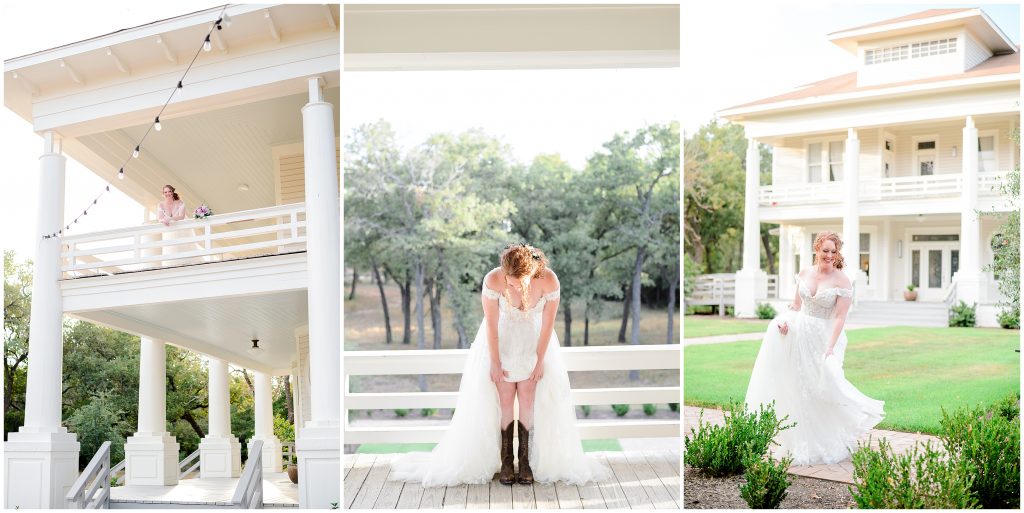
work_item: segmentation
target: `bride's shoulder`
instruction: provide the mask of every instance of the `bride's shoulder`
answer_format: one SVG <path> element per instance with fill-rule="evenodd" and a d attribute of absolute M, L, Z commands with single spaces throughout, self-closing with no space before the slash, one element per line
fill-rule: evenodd
<path fill-rule="evenodd" d="M 560 289 L 560 283 L 556 274 L 551 268 L 545 268 L 535 280 L 542 285 L 542 289 L 546 292 L 551 292 Z"/>
<path fill-rule="evenodd" d="M 501 270 L 500 268 L 494 268 L 485 275 L 484 280 L 484 284 L 493 290 L 497 290 L 502 287 Z"/>
<path fill-rule="evenodd" d="M 833 274 L 836 274 L 835 279 L 835 283 L 837 287 L 842 288 L 848 289 L 852 287 L 852 285 L 848 277 L 843 271 L 837 271 Z"/>

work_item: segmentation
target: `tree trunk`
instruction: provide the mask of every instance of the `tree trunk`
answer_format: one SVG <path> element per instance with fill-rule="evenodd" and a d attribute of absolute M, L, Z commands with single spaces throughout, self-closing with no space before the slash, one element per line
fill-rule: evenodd
<path fill-rule="evenodd" d="M 392 330 L 390 322 L 390 318 L 384 286 L 378 267 L 375 261 L 371 259 L 371 266 L 374 279 L 377 284 L 382 306 L 382 310 L 384 315 L 384 319 L 386 338 L 386 344 L 391 344 L 393 340 Z"/>
<path fill-rule="evenodd" d="M 621 323 L 617 341 L 619 343 L 626 343 L 626 337 L 627 325 L 629 320 L 629 316 L 632 297 L 631 293 L 632 283 L 627 287 L 623 286 L 623 298 L 624 302 L 623 307 L 622 321 Z"/>
<path fill-rule="evenodd" d="M 563 308 L 564 316 L 564 337 L 563 344 L 567 347 L 572 345 L 571 338 L 572 311 L 567 300 L 564 310 Z"/>
<path fill-rule="evenodd" d="M 431 316 L 431 323 L 433 331 L 433 349 L 441 349 L 442 335 L 441 297 L 441 287 L 436 278 L 431 278 L 430 285 L 427 289 L 427 293 L 430 300 Z"/>
<path fill-rule="evenodd" d="M 676 271 L 670 283 L 668 295 L 668 326 L 666 344 L 671 344 L 675 343 L 674 328 L 674 318 L 677 288 L 679 283 L 678 268 L 676 266 Z"/>
<path fill-rule="evenodd" d="M 403 329 L 403 344 L 411 344 L 411 338 L 411 276 L 407 270 L 404 288 L 399 284 L 402 295 L 402 301 L 404 326 Z"/>
<path fill-rule="evenodd" d="M 295 421 L 293 398 L 290 380 L 290 375 L 284 375 L 284 385 L 286 401 L 287 420 L 294 425 Z"/>
<path fill-rule="evenodd" d="M 589 303 L 586 305 L 585 312 L 584 339 L 583 340 L 584 347 L 589 345 L 589 330 L 590 316 L 589 318 L 590 308 Z"/>
<path fill-rule="evenodd" d="M 201 427 L 196 420 L 192 415 L 190 411 L 185 411 L 182 417 L 192 428 L 201 440 L 205 435 Z"/>
<path fill-rule="evenodd" d="M 461 311 L 454 301 L 455 295 L 451 280 L 446 272 L 444 280 L 447 291 L 451 302 L 452 300 L 452 310 L 454 314 L 454 326 L 458 334 L 458 341 L 457 346 L 459 349 L 468 348 L 470 343 L 467 337 Z"/>
<path fill-rule="evenodd" d="M 638 248 L 635 264 L 632 283 L 631 314 L 632 320 L 630 345 L 639 345 L 640 333 L 640 315 L 641 275 L 644 262 L 646 255 L 646 247 L 642 246 Z M 635 370 L 631 370 L 629 374 L 630 381 L 637 381 L 639 378 L 639 373 Z"/>
<path fill-rule="evenodd" d="M 255 392 L 254 385 L 246 369 L 242 368 L 240 371 L 244 378 L 244 380 L 248 386 L 251 394 L 255 397 Z"/>
<path fill-rule="evenodd" d="M 768 274 L 777 274 L 776 270 L 775 257 L 772 249 L 771 240 L 772 236 L 765 230 L 761 235 L 762 244 L 765 249 L 766 261 L 767 259 Z"/>
<path fill-rule="evenodd" d="M 417 348 L 422 350 L 425 349 L 425 317 L 423 295 L 424 297 L 424 267 L 422 262 L 417 261 L 415 264 L 415 285 L 416 307 L 417 339 Z M 419 387 L 421 392 L 427 391 L 427 385 L 425 375 L 420 374 L 419 377 Z"/>
<path fill-rule="evenodd" d="M 355 296 L 356 291 L 356 287 L 359 277 L 357 268 L 353 266 L 353 274 L 352 283 L 348 300 L 353 300 Z"/>

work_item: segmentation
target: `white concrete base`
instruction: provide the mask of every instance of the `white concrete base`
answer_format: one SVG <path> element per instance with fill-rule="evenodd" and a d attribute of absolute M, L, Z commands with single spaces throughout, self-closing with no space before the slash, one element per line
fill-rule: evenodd
<path fill-rule="evenodd" d="M 976 273 L 974 276 L 966 275 L 966 273 L 958 273 L 955 281 L 957 289 L 957 302 L 962 300 L 969 306 L 973 305 L 979 302 L 982 286 L 980 278 Z"/>
<path fill-rule="evenodd" d="M 741 270 L 736 273 L 734 316 L 738 318 L 757 318 L 756 307 L 757 298 L 763 298 L 767 296 L 767 273 L 762 270 L 758 269 L 753 271 Z"/>
<path fill-rule="evenodd" d="M 262 466 L 263 472 L 281 473 L 283 463 L 282 446 L 280 440 L 272 435 L 269 436 L 257 435 L 250 438 L 250 448 L 253 441 L 263 440 L 262 459 Z"/>
<path fill-rule="evenodd" d="M 66 495 L 78 477 L 78 463 L 80 447 L 75 434 L 66 432 L 66 428 L 61 427 L 59 432 L 39 432 L 25 431 L 23 426 L 22 431 L 9 433 L 8 441 L 4 443 L 4 508 L 9 509 L 64 509 Z"/>
<path fill-rule="evenodd" d="M 217 477 L 241 477 L 241 445 L 236 437 L 228 436 L 208 436 L 203 438 L 199 446 L 200 452 L 200 478 Z"/>
<path fill-rule="evenodd" d="M 296 441 L 296 452 L 298 460 L 299 484 L 299 502 L 301 508 L 332 508 L 334 504 L 340 503 L 340 488 L 342 480 L 341 467 L 341 440 L 340 436 L 341 424 L 339 423 L 322 426 L 301 428 Z"/>
<path fill-rule="evenodd" d="M 178 456 L 180 447 L 175 438 L 167 433 L 138 433 L 128 438 L 124 447 L 126 464 L 125 475 L 125 485 L 150 485 L 165 486 L 178 484 L 179 479 Z"/>

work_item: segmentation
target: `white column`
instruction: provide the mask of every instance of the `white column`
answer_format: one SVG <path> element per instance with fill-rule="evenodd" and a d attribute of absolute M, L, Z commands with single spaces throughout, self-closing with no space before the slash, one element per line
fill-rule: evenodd
<path fill-rule="evenodd" d="M 240 442 L 230 433 L 230 410 L 227 362 L 210 357 L 209 364 L 209 381 L 208 432 L 200 444 L 200 474 L 201 478 L 212 477 L 239 477 L 241 473 L 241 463 Z"/>
<path fill-rule="evenodd" d="M 734 313 L 736 317 L 756 317 L 756 299 L 766 295 L 767 276 L 760 268 L 760 231 L 759 208 L 760 155 L 756 139 L 750 138 L 746 155 L 746 176 L 742 268 L 736 275 Z"/>
<path fill-rule="evenodd" d="M 250 442 L 250 455 L 251 453 L 251 442 L 258 440 L 263 440 L 262 461 L 263 472 L 282 472 L 282 453 L 280 440 L 273 433 L 273 421 L 271 379 L 269 375 L 256 371 L 254 377 L 255 398 L 254 403 L 254 435 Z"/>
<path fill-rule="evenodd" d="M 333 104 L 323 100 L 323 80 L 319 77 L 309 78 L 309 102 L 302 109 L 303 124 L 305 193 L 307 216 L 307 252 L 311 419 L 299 430 L 296 445 L 298 459 L 300 508 L 327 508 L 340 501 L 341 463 L 340 381 L 337 374 L 340 357 L 341 278 L 340 273 L 340 206 Z"/>
<path fill-rule="evenodd" d="M 79 445 L 74 434 L 61 425 L 62 381 L 62 304 L 59 286 L 61 239 L 56 237 L 43 239 L 44 235 L 63 229 L 63 214 L 66 158 L 61 154 L 57 137 L 53 132 L 45 132 L 43 153 L 39 159 L 40 168 L 38 181 L 36 245 L 34 258 L 28 368 L 24 425 L 16 432 L 9 433 L 8 440 L 4 445 L 4 495 L 6 508 L 35 509 L 64 508 L 65 495 L 78 476 Z"/>
<path fill-rule="evenodd" d="M 812 250 L 813 240 L 811 240 L 811 231 L 807 228 L 802 228 L 801 231 L 799 252 L 800 260 L 798 272 L 806 268 L 809 268 L 812 264 Z"/>
<path fill-rule="evenodd" d="M 972 116 L 968 116 L 963 131 L 962 154 L 962 177 L 960 251 L 959 269 L 956 280 L 957 292 L 957 299 L 965 301 L 969 305 L 978 302 L 980 295 L 981 265 L 980 258 L 980 220 L 976 211 L 978 204 L 978 133 Z"/>
<path fill-rule="evenodd" d="M 126 464 L 125 477 L 125 485 L 173 485 L 178 483 L 178 461 L 179 445 L 166 430 L 166 347 L 163 342 L 143 337 L 140 341 L 140 369 L 138 423 L 138 429 L 134 436 L 128 437 L 124 447 Z"/>
<path fill-rule="evenodd" d="M 794 253 L 792 235 L 796 228 L 790 225 L 780 224 L 779 229 L 779 273 L 777 284 L 780 299 L 792 299 L 794 296 L 794 276 L 797 271 L 793 267 Z"/>
<path fill-rule="evenodd" d="M 845 142 L 844 161 L 845 214 L 843 220 L 843 229 L 842 238 L 844 246 L 842 252 L 846 262 L 845 272 L 854 286 L 855 293 L 859 296 L 862 292 L 858 289 L 867 285 L 859 268 L 859 255 L 860 251 L 859 242 L 860 227 L 859 214 L 859 164 L 860 142 L 855 129 L 850 128 Z"/>

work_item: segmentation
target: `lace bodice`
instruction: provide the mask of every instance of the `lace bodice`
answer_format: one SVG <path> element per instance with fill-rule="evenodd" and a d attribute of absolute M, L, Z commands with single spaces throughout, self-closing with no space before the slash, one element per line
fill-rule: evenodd
<path fill-rule="evenodd" d="M 851 298 L 853 294 L 853 290 L 839 287 L 819 288 L 812 296 L 810 289 L 799 275 L 795 275 L 802 304 L 800 312 L 813 317 L 824 319 L 829 319 L 833 318 L 838 297 L 844 297 Z"/>
<path fill-rule="evenodd" d="M 542 312 L 547 302 L 556 299 L 560 297 L 560 288 L 541 296 L 535 304 L 526 310 L 522 310 L 510 304 L 507 299 L 500 293 L 491 289 L 485 284 L 482 285 L 482 295 L 486 298 L 499 301 L 499 312 L 505 317 L 512 319 L 530 320 L 533 316 Z"/>
<path fill-rule="evenodd" d="M 177 200 L 173 203 L 172 212 L 167 212 L 163 201 L 159 202 L 157 206 L 158 219 L 168 218 L 169 219 L 183 215 L 185 212 L 185 202 L 182 200 Z"/>

